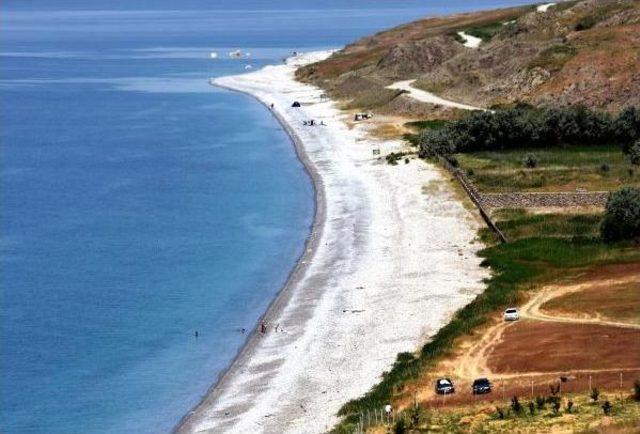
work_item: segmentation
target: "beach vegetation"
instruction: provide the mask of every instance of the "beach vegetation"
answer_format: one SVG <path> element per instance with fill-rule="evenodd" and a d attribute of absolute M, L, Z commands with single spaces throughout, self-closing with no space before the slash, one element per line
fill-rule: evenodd
<path fill-rule="evenodd" d="M 397 165 L 399 160 L 403 159 L 406 156 L 410 154 L 407 152 L 392 152 L 388 154 L 385 157 L 386 162 L 390 165 Z M 409 162 L 408 158 L 405 158 L 405 163 Z"/>

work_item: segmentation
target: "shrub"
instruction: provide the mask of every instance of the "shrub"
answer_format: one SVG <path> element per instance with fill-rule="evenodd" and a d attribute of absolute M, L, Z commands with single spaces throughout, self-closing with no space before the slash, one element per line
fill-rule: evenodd
<path fill-rule="evenodd" d="M 615 121 L 615 136 L 623 145 L 623 151 L 628 152 L 630 147 L 635 141 L 640 139 L 640 112 L 634 107 L 628 107 L 621 111 Z"/>
<path fill-rule="evenodd" d="M 584 18 L 580 21 L 574 27 L 575 31 L 583 31 L 591 28 L 595 25 L 597 21 L 594 17 L 589 16 Z"/>
<path fill-rule="evenodd" d="M 421 158 L 432 157 L 439 155 L 448 155 L 452 153 L 454 148 L 453 147 L 448 133 L 442 129 L 425 129 L 421 134 L 418 142 L 420 147 L 420 154 Z"/>
<path fill-rule="evenodd" d="M 554 414 L 558 414 L 561 406 L 560 400 L 558 399 L 559 400 L 555 400 L 552 407 Z"/>
<path fill-rule="evenodd" d="M 592 388 L 590 395 L 591 400 L 592 399 L 594 403 L 598 401 L 600 393 L 600 391 L 596 388 Z"/>
<path fill-rule="evenodd" d="M 538 396 L 535 398 L 536 406 L 538 409 L 539 410 L 544 410 L 546 401 L 544 397 L 542 396 Z"/>
<path fill-rule="evenodd" d="M 629 239 L 633 239 L 640 236 L 640 189 L 631 187 L 625 187 L 620 190 L 610 195 L 606 205 L 604 218 L 600 230 L 602 238 L 607 242 L 612 242 Z"/>
<path fill-rule="evenodd" d="M 571 413 L 574 405 L 573 401 L 569 400 L 567 403 L 566 407 L 566 411 L 569 413 Z"/>
<path fill-rule="evenodd" d="M 399 418 L 401 419 L 397 420 L 394 426 L 394 434 L 402 434 L 406 433 L 406 423 L 404 419 L 405 418 Z"/>
<path fill-rule="evenodd" d="M 640 401 L 640 378 L 639 378 L 634 381 L 634 392 L 633 396 L 636 401 Z"/>
<path fill-rule="evenodd" d="M 538 163 L 538 159 L 532 154 L 528 154 L 523 161 L 523 165 L 527 168 L 533 168 L 537 167 Z"/>
<path fill-rule="evenodd" d="M 636 140 L 634 144 L 629 148 L 629 156 L 631 164 L 636 166 L 640 166 L 640 139 Z"/>
<path fill-rule="evenodd" d="M 603 411 L 606 416 L 607 414 L 607 416 L 611 414 L 612 406 L 611 404 L 607 399 L 602 406 Z"/>
<path fill-rule="evenodd" d="M 452 167 L 457 168 L 459 167 L 459 163 L 456 157 L 452 155 L 448 155 L 446 158 L 446 159 Z"/>
<path fill-rule="evenodd" d="M 533 416 L 535 413 L 535 405 L 533 401 L 531 401 L 528 403 L 528 407 L 530 415 Z"/>
<path fill-rule="evenodd" d="M 520 414 L 523 408 L 517 396 L 514 396 L 511 400 L 511 407 L 515 414 Z"/>
<path fill-rule="evenodd" d="M 602 165 L 601 163 L 600 170 L 605 173 L 606 173 L 610 171 L 610 168 L 608 164 L 607 163 L 603 163 Z"/>
<path fill-rule="evenodd" d="M 498 418 L 502 420 L 503 419 L 505 419 L 505 414 L 504 409 L 503 409 L 500 407 L 496 407 L 496 410 Z"/>

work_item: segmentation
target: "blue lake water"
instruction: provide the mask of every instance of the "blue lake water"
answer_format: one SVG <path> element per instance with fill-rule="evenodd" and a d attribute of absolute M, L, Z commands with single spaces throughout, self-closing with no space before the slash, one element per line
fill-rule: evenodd
<path fill-rule="evenodd" d="M 289 141 L 267 110 L 247 97 L 209 87 L 209 77 L 243 72 L 247 62 L 255 67 L 278 62 L 293 51 L 337 47 L 360 36 L 425 15 L 520 4 L 516 1 L 385 1 L 358 3 L 336 0 L 308 6 L 292 1 L 86 1 L 4 0 L 0 5 L 0 431 L 8 433 L 167 433 L 200 398 L 241 347 L 246 337 L 239 329 L 251 329 L 285 281 L 302 249 L 313 218 L 313 189 Z M 251 60 L 231 60 L 226 53 L 237 48 L 251 52 Z M 209 59 L 212 51 L 219 52 L 219 59 Z"/>

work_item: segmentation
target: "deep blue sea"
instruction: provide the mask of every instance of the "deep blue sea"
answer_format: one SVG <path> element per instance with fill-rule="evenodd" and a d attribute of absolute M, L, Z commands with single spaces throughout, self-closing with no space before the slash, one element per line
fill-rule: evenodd
<path fill-rule="evenodd" d="M 0 6 L 0 431 L 6 433 L 167 433 L 200 398 L 241 347 L 246 337 L 240 329 L 250 330 L 283 284 L 301 252 L 313 218 L 313 188 L 287 137 L 262 106 L 245 96 L 209 87 L 209 77 L 243 72 L 246 64 L 257 66 L 278 62 L 292 52 L 339 46 L 355 38 L 426 15 L 526 3 L 522 1 L 459 0 L 354 2 L 341 0 L 308 3 L 288 0 L 146 1 L 2 0 Z M 250 60 L 230 59 L 227 53 L 235 48 L 251 52 Z"/>

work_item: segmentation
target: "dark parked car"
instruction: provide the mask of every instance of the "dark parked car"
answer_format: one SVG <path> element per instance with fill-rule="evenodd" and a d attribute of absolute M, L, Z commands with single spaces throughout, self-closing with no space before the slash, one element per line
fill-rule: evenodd
<path fill-rule="evenodd" d="M 474 395 L 477 394 L 483 394 L 490 393 L 491 391 L 491 385 L 490 381 L 486 378 L 482 378 L 474 380 L 472 387 L 472 392 Z"/>
<path fill-rule="evenodd" d="M 451 394 L 455 392 L 455 390 L 454 386 L 452 382 L 449 378 L 441 378 L 436 381 L 435 388 L 435 390 L 437 394 Z"/>

